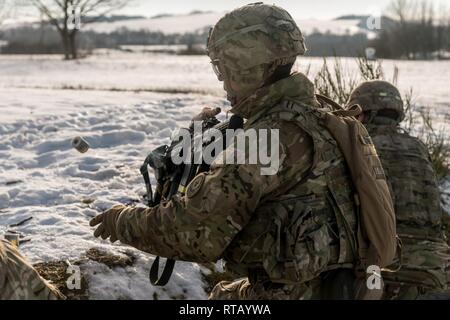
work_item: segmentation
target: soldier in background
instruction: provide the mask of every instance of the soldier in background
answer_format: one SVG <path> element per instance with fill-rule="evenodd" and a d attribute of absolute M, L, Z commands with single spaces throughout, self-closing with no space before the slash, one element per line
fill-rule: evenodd
<path fill-rule="evenodd" d="M 422 295 L 432 292 L 443 292 L 447 287 L 447 278 L 446 271 L 449 267 L 450 252 L 443 234 L 442 225 L 443 211 L 440 204 L 440 194 L 435 175 L 427 148 L 421 141 L 404 132 L 399 125 L 405 116 L 402 98 L 397 88 L 385 81 L 371 81 L 363 83 L 352 92 L 348 105 L 360 105 L 364 111 L 359 118 L 368 129 L 383 165 L 391 190 L 395 207 L 397 226 L 397 232 L 403 243 L 401 267 L 400 271 L 392 273 L 388 272 L 383 272 L 383 279 L 386 285 L 385 299 L 415 299 Z M 395 269 L 396 265 L 390 268 Z"/>
<path fill-rule="evenodd" d="M 0 300 L 49 300 L 64 299 L 64 296 L 54 287 L 41 277 L 31 265 L 19 252 L 16 247 L 6 240 L 0 240 Z"/>

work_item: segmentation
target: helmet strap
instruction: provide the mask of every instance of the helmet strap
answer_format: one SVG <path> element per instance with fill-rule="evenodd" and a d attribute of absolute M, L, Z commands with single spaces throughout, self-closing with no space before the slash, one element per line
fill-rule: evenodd
<path fill-rule="evenodd" d="M 381 116 L 377 116 L 369 123 L 377 125 L 390 126 L 397 126 L 399 122 L 395 119 L 394 119 L 387 117 Z"/>
<path fill-rule="evenodd" d="M 260 65 L 261 68 L 265 67 L 264 73 L 262 78 L 259 83 L 255 83 L 257 90 L 267 85 L 269 80 L 273 75 L 277 69 L 279 67 L 283 65 L 291 63 L 295 61 L 296 57 L 288 57 L 290 58 L 279 59 L 275 61 L 269 65 Z M 230 84 L 231 82 L 231 73 L 229 69 L 224 65 L 221 69 L 224 71 L 222 75 L 225 86 L 227 89 L 227 99 L 233 106 L 238 102 L 238 93 L 233 90 Z M 238 71 L 234 71 L 234 73 L 238 73 Z M 246 97 L 241 97 L 242 99 Z"/>
<path fill-rule="evenodd" d="M 366 112 L 367 117 L 368 116 L 366 121 L 368 124 L 377 122 L 375 120 L 375 119 L 377 116 L 378 112 L 376 110 L 372 110 L 368 112 Z"/>

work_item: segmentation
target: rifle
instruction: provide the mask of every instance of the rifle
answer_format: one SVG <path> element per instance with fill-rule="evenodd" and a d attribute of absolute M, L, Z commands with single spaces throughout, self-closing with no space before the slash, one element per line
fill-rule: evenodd
<path fill-rule="evenodd" d="M 200 164 L 193 164 L 195 138 L 192 124 L 189 129 L 191 141 L 191 159 L 190 163 L 182 163 L 178 165 L 174 164 L 171 157 L 172 154 L 182 152 L 182 139 L 178 139 L 174 138 L 169 145 L 163 145 L 150 152 L 140 169 L 146 185 L 148 207 L 153 207 L 161 203 L 162 200 L 169 200 L 176 194 L 183 196 L 189 183 L 199 174 L 209 170 L 209 165 L 203 162 Z M 208 130 L 213 128 L 219 130 L 222 134 L 223 143 L 225 149 L 226 145 L 225 134 L 227 129 L 239 129 L 243 127 L 243 120 L 240 116 L 233 115 L 230 120 L 221 123 L 217 118 L 213 117 L 202 121 L 202 134 Z M 160 277 L 159 274 L 159 267 L 160 257 L 157 256 L 152 265 L 150 270 L 149 277 L 151 284 L 157 286 L 163 286 L 167 284 L 172 274 L 175 264 L 175 260 L 171 259 L 167 259 L 164 269 Z M 149 167 L 153 169 L 157 184 L 154 194 L 150 182 Z M 210 144 L 213 140 L 202 141 L 202 147 Z"/>

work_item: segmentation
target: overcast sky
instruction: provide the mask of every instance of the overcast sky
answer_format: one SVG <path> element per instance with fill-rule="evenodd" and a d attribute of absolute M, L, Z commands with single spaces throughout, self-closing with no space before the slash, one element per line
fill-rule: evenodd
<path fill-rule="evenodd" d="M 278 5 L 288 10 L 295 19 L 332 19 L 343 15 L 352 14 L 358 14 L 378 16 L 386 9 L 392 0 L 273 0 L 264 2 Z M 149 17 L 164 13 L 177 14 L 184 14 L 189 13 L 195 10 L 222 12 L 230 11 L 238 7 L 252 2 L 252 0 L 129 0 L 127 6 L 119 11 L 114 11 L 114 14 L 137 15 Z M 36 10 L 20 7 L 16 7 L 14 16 L 17 18 L 25 16 L 36 16 Z M 439 11 L 439 3 L 443 4 L 448 8 L 450 0 L 429 0 L 435 5 L 435 9 Z M 0 0 L 15 3 L 22 0 Z"/>
<path fill-rule="evenodd" d="M 308 18 L 327 19 L 334 18 L 341 15 L 348 14 L 369 14 L 373 15 L 379 13 L 389 4 L 390 0 L 273 0 L 264 2 L 279 5 L 287 10 L 296 18 L 310 19 Z M 239 6 L 253 2 L 250 0 L 245 1 L 239 0 L 141 0 L 132 0 L 132 4 L 122 10 L 123 13 L 150 16 L 162 13 L 188 13 L 195 10 L 229 11 Z"/>

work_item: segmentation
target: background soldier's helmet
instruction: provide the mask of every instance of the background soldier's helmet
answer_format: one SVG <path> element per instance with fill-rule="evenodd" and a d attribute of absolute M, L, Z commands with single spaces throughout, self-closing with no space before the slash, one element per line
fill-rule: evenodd
<path fill-rule="evenodd" d="M 219 20 L 215 27 L 211 29 L 207 44 L 207 51 L 219 80 L 225 81 L 225 87 L 229 95 L 235 94 L 229 86 L 230 79 L 239 86 L 239 95 L 249 94 L 254 90 L 262 86 L 278 66 L 294 63 L 297 56 L 304 54 L 306 50 L 302 34 L 294 20 L 287 11 L 277 6 L 260 3 L 245 5 L 229 13 Z"/>
<path fill-rule="evenodd" d="M 353 90 L 349 99 L 348 106 L 359 104 L 364 112 L 369 114 L 369 123 L 378 117 L 389 118 L 399 123 L 404 119 L 405 115 L 403 102 L 399 90 L 389 82 L 376 80 L 374 81 L 368 81 L 363 83 Z"/>

